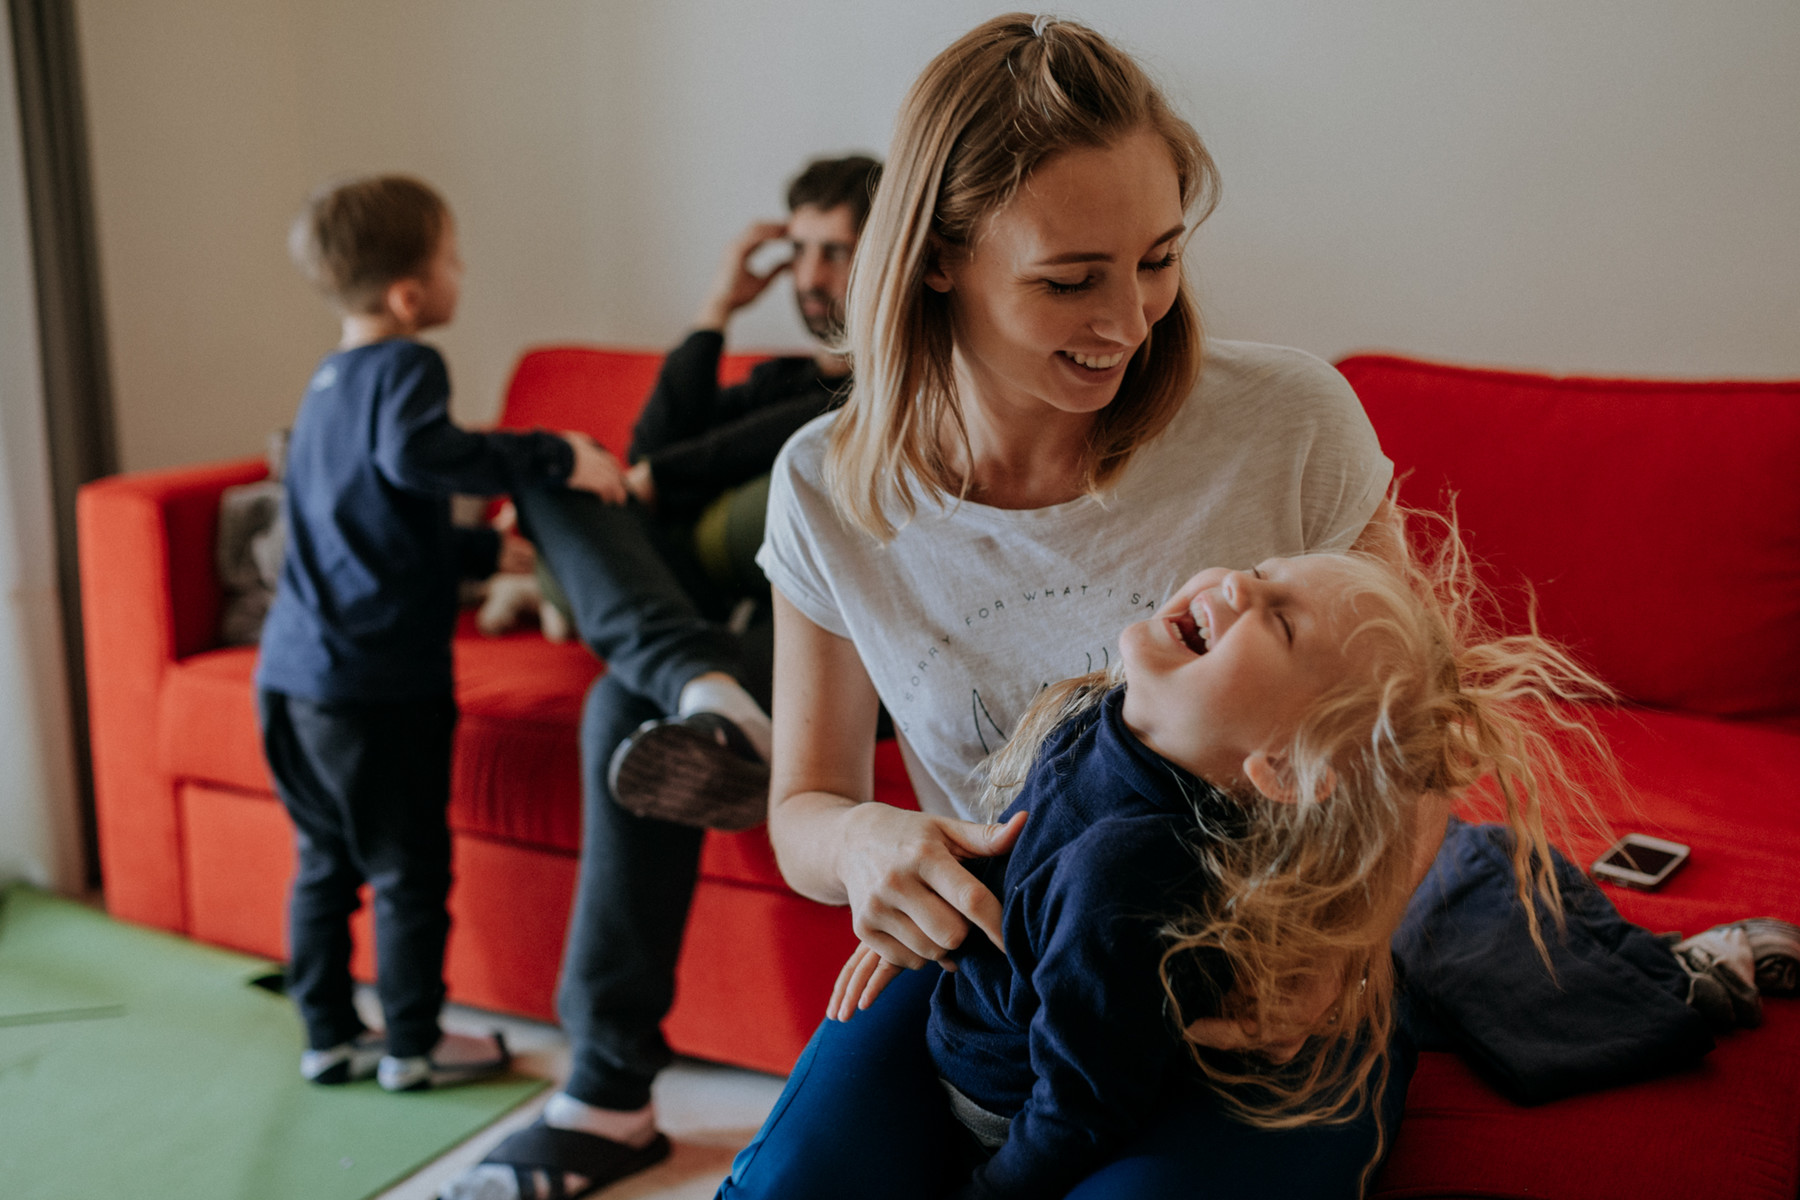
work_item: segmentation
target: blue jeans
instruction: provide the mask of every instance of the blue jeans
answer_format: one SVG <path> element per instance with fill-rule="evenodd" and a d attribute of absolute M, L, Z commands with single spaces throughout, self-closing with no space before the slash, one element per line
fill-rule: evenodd
<path fill-rule="evenodd" d="M 716 1200 L 831 1200 L 851 1194 L 862 1200 L 922 1200 L 950 1195 L 968 1179 L 967 1137 L 951 1116 L 925 1045 L 926 1016 L 938 969 L 932 966 L 897 978 L 871 1007 L 846 1024 L 825 1020 L 797 1063 L 778 1102 L 754 1140 L 738 1156 Z M 1376 1150 L 1376 1125 L 1368 1114 L 1349 1124 L 1277 1131 L 1252 1129 L 1229 1119 L 1197 1088 L 1174 1103 L 1113 1160 L 1069 1192 L 1069 1200 L 1139 1200 L 1143 1198 L 1354 1197 L 1364 1167 Z M 1391 1076 L 1381 1107 L 1387 1147 L 1392 1146 L 1416 1056 L 1410 1036 L 1397 1032 L 1390 1054 Z"/>
<path fill-rule="evenodd" d="M 567 597 L 577 634 L 608 666 L 585 698 L 580 729 L 583 818 L 577 889 L 556 996 L 559 1018 L 571 1042 L 572 1072 L 564 1090 L 584 1102 L 608 1108 L 635 1109 L 649 1102 L 651 1081 L 672 1057 L 659 1028 L 673 1001 L 675 968 L 697 875 L 703 830 L 628 814 L 614 802 L 605 779 L 612 752 L 641 722 L 674 713 L 682 686 L 709 670 L 730 674 L 767 706 L 773 629 L 766 615 L 740 637 L 722 624 L 735 599 L 709 582 L 693 555 L 690 529 L 658 519 L 637 504 L 607 506 L 591 495 L 558 488 L 525 488 L 514 494 L 522 526 Z"/>

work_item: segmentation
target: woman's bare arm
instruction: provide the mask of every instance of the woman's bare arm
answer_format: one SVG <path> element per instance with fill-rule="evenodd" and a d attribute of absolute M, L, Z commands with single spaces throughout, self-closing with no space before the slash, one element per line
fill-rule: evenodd
<path fill-rule="evenodd" d="M 910 968 L 938 960 L 961 943 L 972 923 L 1000 944 L 1000 903 L 961 865 L 960 859 L 1003 853 L 1016 837 L 1019 822 L 997 826 L 947 819 L 871 802 L 873 740 L 879 701 L 853 644 L 818 627 L 777 592 L 774 697 L 774 743 L 769 832 L 783 877 L 801 894 L 826 903 L 851 905 L 856 934 L 891 964 Z"/>
<path fill-rule="evenodd" d="M 1391 564 L 1403 562 L 1406 552 L 1397 523 L 1395 510 L 1390 497 L 1384 496 L 1363 530 L 1350 548 L 1354 551 L 1365 553 Z"/>
<path fill-rule="evenodd" d="M 842 821 L 852 808 L 872 798 L 873 746 L 879 699 L 852 643 L 818 627 L 775 591 L 776 648 L 772 712 L 774 723 L 769 833 L 783 877 L 800 893 L 823 903 L 845 904 L 848 900 L 835 862 Z"/>

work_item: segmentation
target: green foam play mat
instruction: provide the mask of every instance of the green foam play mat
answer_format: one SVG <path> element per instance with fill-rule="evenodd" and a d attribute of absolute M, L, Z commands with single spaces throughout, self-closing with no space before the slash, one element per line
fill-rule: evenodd
<path fill-rule="evenodd" d="M 514 1078 L 430 1092 L 390 1095 L 371 1082 L 327 1088 L 306 1084 L 297 1073 L 303 1038 L 289 1001 L 249 982 L 271 970 L 268 963 L 120 923 L 82 906 L 19 885 L 0 893 L 0 1195 L 17 1200 L 360 1200 L 391 1186 L 545 1087 L 545 1080 Z"/>

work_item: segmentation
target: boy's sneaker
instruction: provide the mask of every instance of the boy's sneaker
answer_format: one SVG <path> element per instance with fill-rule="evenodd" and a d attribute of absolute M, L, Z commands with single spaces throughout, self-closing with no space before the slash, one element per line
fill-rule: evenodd
<path fill-rule="evenodd" d="M 300 1067 L 301 1075 L 309 1082 L 322 1085 L 338 1085 L 370 1078 L 376 1075 L 379 1063 L 385 1054 L 385 1036 L 375 1031 L 365 1031 L 355 1039 L 326 1049 L 303 1051 Z"/>
<path fill-rule="evenodd" d="M 389 1055 L 381 1058 L 375 1074 L 380 1086 L 389 1092 L 406 1092 L 473 1082 L 503 1074 L 510 1066 L 512 1058 L 501 1032 L 496 1031 L 487 1038 L 445 1033 L 429 1055 L 401 1057 Z"/>
<path fill-rule="evenodd" d="M 1760 994 L 1791 995 L 1800 990 L 1800 927 L 1775 918 L 1753 918 L 1716 926 L 1673 945 L 1675 956 L 1690 978 L 1689 1002 L 1719 1028 L 1754 1027 L 1762 1022 Z"/>

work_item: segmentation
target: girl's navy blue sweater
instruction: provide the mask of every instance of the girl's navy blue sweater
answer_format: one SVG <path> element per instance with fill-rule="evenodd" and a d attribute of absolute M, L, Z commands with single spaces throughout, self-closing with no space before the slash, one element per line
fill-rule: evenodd
<path fill-rule="evenodd" d="M 263 630 L 256 686 L 317 702 L 410 700 L 452 694 L 451 640 L 458 611 L 457 581 L 492 573 L 499 545 L 494 530 L 454 528 L 448 507 L 451 493 L 499 494 L 525 483 L 563 483 L 572 471 L 574 454 L 563 438 L 549 433 L 475 432 L 457 428 L 448 415 L 449 379 L 439 352 L 419 342 L 395 339 L 333 353 L 318 366 L 302 403 L 288 445 L 284 486 L 288 540 L 277 592 Z"/>
<path fill-rule="evenodd" d="M 1197 840 L 1237 826 L 1234 801 L 1151 751 L 1126 728 L 1119 713 L 1124 689 L 1115 689 L 1098 706 L 1052 733 L 1008 813 L 1027 811 L 1025 828 L 1011 853 L 986 867 L 1003 905 L 1004 955 L 975 934 L 935 990 L 928 1030 L 930 1052 L 940 1076 L 988 1111 L 1011 1117 L 1008 1139 L 976 1173 L 969 1193 L 1005 1197 L 1060 1196 L 1114 1153 L 1129 1134 L 1144 1127 L 1192 1066 L 1159 979 L 1165 922 L 1204 901 L 1213 884 L 1194 853 Z M 1184 1009 L 1190 986 L 1206 980 L 1215 999 L 1223 968 L 1216 960 L 1182 972 Z"/>

